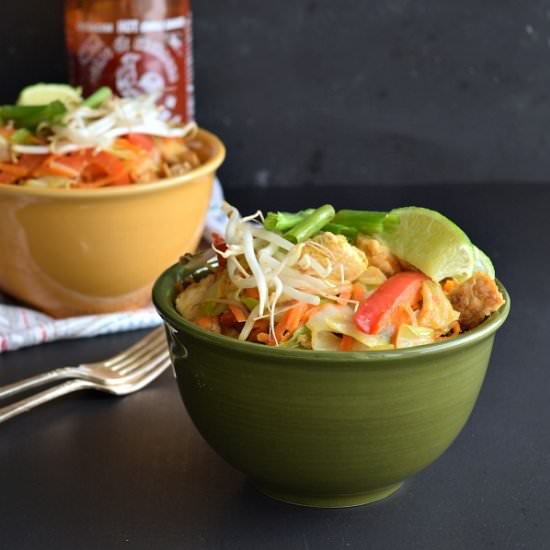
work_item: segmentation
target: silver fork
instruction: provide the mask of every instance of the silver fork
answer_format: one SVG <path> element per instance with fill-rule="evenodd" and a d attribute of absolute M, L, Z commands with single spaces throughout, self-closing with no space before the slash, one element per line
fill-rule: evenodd
<path fill-rule="evenodd" d="M 85 363 L 75 367 L 71 366 L 59 368 L 0 388 L 0 399 L 7 398 L 22 392 L 57 381 L 72 378 L 94 381 L 107 381 L 114 384 L 119 383 L 124 383 L 136 373 L 140 374 L 140 369 L 149 365 L 154 366 L 154 361 L 158 359 L 161 353 L 166 352 L 166 341 L 162 326 L 129 348 L 106 360 L 93 363 Z"/>
<path fill-rule="evenodd" d="M 140 390 L 154 380 L 167 369 L 170 364 L 170 359 L 161 328 L 157 330 L 127 350 L 103 362 L 84 364 L 77 367 L 67 367 L 46 373 L 3 388 L 0 392 L 0 398 L 7 397 L 52 381 L 72 377 L 72 380 L 43 391 L 5 407 L 0 408 L 0 423 L 59 397 L 81 390 L 94 389 L 117 395 L 125 395 Z"/>

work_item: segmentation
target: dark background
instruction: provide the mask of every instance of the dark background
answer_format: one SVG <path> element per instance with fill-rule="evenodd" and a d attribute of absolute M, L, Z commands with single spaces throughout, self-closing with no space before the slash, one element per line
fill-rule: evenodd
<path fill-rule="evenodd" d="M 344 183 L 351 184 L 417 182 L 547 181 L 550 170 L 550 4 L 542 0 L 353 0 L 301 0 L 278 2 L 242 0 L 197 0 L 192 3 L 195 15 L 195 49 L 198 122 L 220 135 L 228 147 L 229 156 L 221 173 L 224 185 L 282 185 Z M 38 81 L 62 81 L 67 78 L 64 56 L 62 0 L 20 0 L 1 3 L 0 12 L 0 34 L 2 47 L 0 102 L 12 101 L 22 86 Z"/>

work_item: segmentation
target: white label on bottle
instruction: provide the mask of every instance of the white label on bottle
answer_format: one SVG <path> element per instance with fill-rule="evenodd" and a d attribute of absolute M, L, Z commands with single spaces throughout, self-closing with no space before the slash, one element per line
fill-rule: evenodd
<path fill-rule="evenodd" d="M 113 51 L 109 48 L 105 48 L 96 56 L 95 56 L 90 65 L 90 78 L 91 82 L 97 85 L 101 77 L 106 66 L 109 62 L 114 56 Z"/>
<path fill-rule="evenodd" d="M 170 18 L 165 21 L 166 29 L 167 31 L 184 29 L 186 27 L 187 19 L 183 16 L 179 16 L 181 17 Z"/>
<path fill-rule="evenodd" d="M 112 34 L 114 31 L 114 24 L 111 22 L 95 22 L 79 21 L 77 24 L 77 30 L 80 32 L 94 33 L 105 34 Z"/>
<path fill-rule="evenodd" d="M 97 34 L 93 34 L 88 36 L 81 46 L 78 53 L 79 61 L 82 65 L 88 65 L 92 61 L 95 56 L 99 54 L 105 46 L 105 44 L 101 38 Z"/>
<path fill-rule="evenodd" d="M 141 22 L 140 28 L 142 33 L 146 33 L 163 32 L 165 29 L 165 22 L 160 20 L 147 20 Z"/>
<path fill-rule="evenodd" d="M 138 34 L 140 29 L 140 23 L 139 19 L 125 19 L 117 21 L 117 33 L 122 34 Z"/>
<path fill-rule="evenodd" d="M 149 20 L 141 21 L 138 19 L 124 19 L 116 22 L 116 31 L 120 34 L 132 34 L 162 32 L 180 30 L 185 29 L 188 25 L 188 20 L 184 15 L 163 20 Z M 115 24 L 111 22 L 78 21 L 77 28 L 78 32 L 101 34 L 111 34 L 115 32 Z"/>
<path fill-rule="evenodd" d="M 151 40 L 146 37 L 137 37 L 134 42 L 133 47 L 135 51 L 145 53 L 155 57 L 159 59 L 167 73 L 169 81 L 173 83 L 177 82 L 179 79 L 179 72 L 177 66 L 169 52 L 163 44 L 153 40 Z"/>

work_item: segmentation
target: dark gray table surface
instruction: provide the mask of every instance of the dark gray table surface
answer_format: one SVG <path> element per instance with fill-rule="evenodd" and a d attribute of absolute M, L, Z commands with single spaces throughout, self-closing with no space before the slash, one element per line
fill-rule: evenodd
<path fill-rule="evenodd" d="M 138 549 L 250 549 L 261 550 L 370 549 L 550 549 L 550 416 L 548 412 L 550 365 L 542 343 L 549 340 L 550 312 L 549 185 L 489 185 L 345 187 L 231 190 L 227 197 L 245 211 L 260 208 L 296 208 L 329 202 L 341 207 L 350 206 L 378 209 L 414 204 L 437 208 L 456 220 L 494 260 L 498 275 L 512 294 L 512 314 L 497 338 L 489 372 L 474 412 L 462 433 L 443 457 L 408 483 L 395 497 L 371 506 L 337 510 L 305 509 L 274 501 L 258 493 L 245 478 L 215 455 L 198 435 L 184 409 L 170 372 L 141 393 L 121 399 L 93 393 L 70 396 L 0 425 L 0 548 L 8 550 L 133 548 Z M 106 337 L 53 343 L 0 355 L 0 385 L 61 365 L 103 358 L 141 338 L 143 331 Z"/>

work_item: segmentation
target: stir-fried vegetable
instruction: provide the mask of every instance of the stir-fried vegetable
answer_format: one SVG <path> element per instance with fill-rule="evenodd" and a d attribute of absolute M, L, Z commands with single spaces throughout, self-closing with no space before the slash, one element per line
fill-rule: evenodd
<path fill-rule="evenodd" d="M 421 286 L 427 277 L 421 273 L 404 271 L 393 276 L 381 285 L 367 298 L 360 305 L 354 316 L 354 321 L 358 328 L 367 334 L 377 334 L 386 328 L 394 321 L 393 316 L 401 314 L 403 307 L 412 307 L 419 302 Z"/>
<path fill-rule="evenodd" d="M 206 329 L 245 341 L 286 348 L 349 352 L 390 349 L 430 343 L 459 334 L 463 328 L 472 328 L 502 305 L 502 298 L 492 278 L 488 274 L 476 273 L 464 284 L 455 279 L 434 280 L 394 254 L 394 250 L 379 240 L 400 228 L 401 218 L 393 211 L 389 213 L 344 210 L 336 213 L 331 204 L 295 213 L 270 212 L 261 225 L 261 212 L 242 218 L 235 208 L 225 205 L 229 220 L 224 238 L 215 234 L 213 248 L 219 261 L 215 265 L 210 259 L 200 272 L 208 276 L 188 285 L 177 297 L 176 308 L 187 319 Z M 186 257 L 185 264 L 188 268 L 194 260 Z M 204 262 L 204 254 L 197 265 Z"/>
<path fill-rule="evenodd" d="M 314 209 L 308 209 L 296 213 L 280 212 L 269 212 L 264 221 L 264 227 L 271 231 L 276 231 L 280 233 L 283 233 L 289 230 L 302 221 L 314 212 Z"/>
<path fill-rule="evenodd" d="M 26 129 L 31 131 L 35 131 L 39 125 L 46 125 L 51 126 L 61 123 L 64 115 L 68 112 L 65 106 L 61 101 L 54 101 L 46 105 L 35 106 L 5 105 L 0 107 L 0 123 L 5 124 L 12 123 L 15 128 Z"/>
<path fill-rule="evenodd" d="M 87 107 L 92 109 L 97 108 L 104 104 L 108 100 L 112 98 L 112 92 L 110 88 L 106 87 L 101 87 L 95 92 L 90 96 L 82 102 L 82 107 Z"/>
<path fill-rule="evenodd" d="M 317 233 L 335 217 L 335 209 L 330 205 L 325 205 L 311 213 L 291 228 L 285 235 L 288 240 L 294 243 L 299 243 L 304 242 Z"/>
<path fill-rule="evenodd" d="M 345 210 L 340 210 L 333 219 L 333 223 L 337 225 L 353 229 L 360 233 L 372 235 L 381 234 L 391 231 L 399 225 L 399 217 L 391 213 L 371 211 Z"/>
<path fill-rule="evenodd" d="M 264 221 L 264 227 L 268 230 L 286 234 L 287 238 L 295 242 L 302 242 L 316 233 L 322 228 L 335 234 L 345 235 L 350 241 L 354 241 L 359 233 L 368 234 L 380 234 L 392 232 L 399 224 L 399 217 L 393 213 L 370 211 L 342 210 L 335 213 L 331 205 L 326 205 L 317 210 L 309 209 L 295 213 L 283 212 L 269 212 Z M 308 231 L 304 234 L 303 226 Z"/>
<path fill-rule="evenodd" d="M 156 96 L 148 96 L 125 99 L 114 97 L 108 87 L 101 88 L 83 101 L 79 91 L 64 85 L 38 85 L 24 90 L 19 99 L 25 104 L 0 106 L 0 183 L 42 187 L 90 188 L 154 181 L 166 177 L 179 176 L 197 167 L 201 162 L 192 141 L 196 128 L 194 123 L 181 127 L 165 121 L 162 110 L 155 104 Z M 50 98 L 58 94 L 61 99 L 41 105 L 33 104 L 41 95 L 42 89 L 42 96 Z"/>

